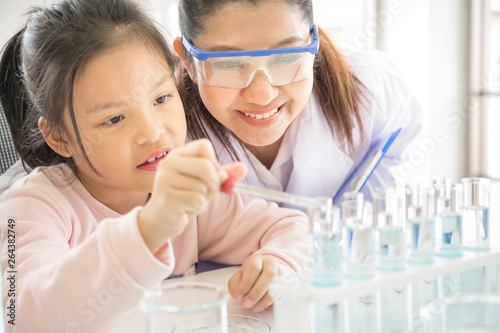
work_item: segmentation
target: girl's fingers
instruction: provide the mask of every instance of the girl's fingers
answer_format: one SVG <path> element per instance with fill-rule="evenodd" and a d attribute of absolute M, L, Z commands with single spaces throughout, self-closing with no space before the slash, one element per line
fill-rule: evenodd
<path fill-rule="evenodd" d="M 159 223 L 163 224 L 163 222 L 171 219 L 175 221 L 175 216 L 181 216 L 185 214 L 198 214 L 203 212 L 207 208 L 210 199 L 204 194 L 194 191 L 173 189 L 171 188 L 164 192 L 163 196 L 164 200 L 156 203 L 163 210 Z"/>
<path fill-rule="evenodd" d="M 218 162 L 212 143 L 207 139 L 200 139 L 188 143 L 185 145 L 175 150 L 172 151 L 182 156 L 193 156 L 207 158 L 215 163 L 219 163 Z"/>
<path fill-rule="evenodd" d="M 238 181 L 241 180 L 246 177 L 247 173 L 247 169 L 245 165 L 240 162 L 236 162 L 231 164 L 223 166 L 222 169 L 226 171 L 227 173 L 233 177 L 235 177 Z"/>
<path fill-rule="evenodd" d="M 262 311 L 273 304 L 273 300 L 271 297 L 268 292 L 261 298 L 260 299 L 252 308 L 253 311 L 256 312 L 260 312 Z"/>
<path fill-rule="evenodd" d="M 157 175 L 158 186 L 162 187 L 162 185 L 168 184 L 175 187 L 189 189 L 188 185 L 182 185 L 182 182 L 189 178 L 193 179 L 191 180 L 190 185 L 197 181 L 204 184 L 203 188 L 195 189 L 204 192 L 208 195 L 212 195 L 218 192 L 220 187 L 221 177 L 219 167 L 207 158 L 193 157 L 182 157 L 178 155 L 173 156 L 167 156 L 160 166 L 159 172 Z"/>
<path fill-rule="evenodd" d="M 228 290 L 231 296 L 235 299 L 237 299 L 237 289 L 240 283 L 242 276 L 242 272 L 240 268 L 229 280 L 228 283 Z"/>
<path fill-rule="evenodd" d="M 168 186 L 174 190 L 185 191 L 191 191 L 200 193 L 207 196 L 211 196 L 217 190 L 217 186 L 209 184 L 214 183 L 218 183 L 213 180 L 202 180 L 198 178 L 195 178 L 189 175 L 183 174 L 177 174 L 175 175 L 166 175 L 162 180 L 164 185 Z"/>
<path fill-rule="evenodd" d="M 222 184 L 220 190 L 225 193 L 229 194 L 233 194 L 233 185 L 245 177 L 247 173 L 247 169 L 245 165 L 240 162 L 237 162 L 232 164 L 228 165 L 222 167 L 222 170 L 226 173 L 226 177 L 222 177 L 221 180 Z"/>
<path fill-rule="evenodd" d="M 247 308 L 254 308 L 262 301 L 260 305 L 265 306 L 258 310 L 259 311 L 268 306 L 272 301 L 268 295 L 266 301 L 265 297 L 267 294 L 270 284 L 273 278 L 278 275 L 278 264 L 274 261 L 276 260 L 264 258 L 262 262 L 262 268 L 259 275 L 257 279 L 251 280 L 254 277 L 250 274 L 247 275 L 243 274 L 242 283 L 240 284 L 247 285 L 252 284 L 251 288 L 246 294 L 243 299 L 243 306 Z M 248 282 L 244 280 L 248 278 Z"/>
<path fill-rule="evenodd" d="M 262 261 L 261 257 L 256 255 L 252 255 L 246 259 L 241 268 L 241 279 L 236 291 L 236 301 L 243 302 L 247 295 L 253 287 L 255 283 L 258 279 L 261 273 L 262 269 Z"/>

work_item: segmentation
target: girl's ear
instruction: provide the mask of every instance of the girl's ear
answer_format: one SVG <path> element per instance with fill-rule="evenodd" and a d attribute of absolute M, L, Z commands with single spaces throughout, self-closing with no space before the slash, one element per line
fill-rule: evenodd
<path fill-rule="evenodd" d="M 186 58 L 184 54 L 184 50 L 182 45 L 182 41 L 181 37 L 177 37 L 173 43 L 174 49 L 177 54 L 181 60 L 189 75 L 192 80 L 196 83 L 197 83 L 197 78 L 193 70 L 193 67 L 191 63 L 187 62 Z"/>
<path fill-rule="evenodd" d="M 70 144 L 66 137 L 58 128 L 54 128 L 49 131 L 49 125 L 47 119 L 41 116 L 38 121 L 38 126 L 46 142 L 50 148 L 60 155 L 67 158 L 71 157 L 73 154 L 70 147 Z"/>

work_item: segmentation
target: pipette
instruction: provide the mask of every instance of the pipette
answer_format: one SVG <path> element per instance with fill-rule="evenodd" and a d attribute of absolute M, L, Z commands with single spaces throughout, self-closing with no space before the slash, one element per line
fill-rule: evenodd
<path fill-rule="evenodd" d="M 258 197 L 280 203 L 283 203 L 305 208 L 314 208 L 318 206 L 318 201 L 312 198 L 275 190 L 268 189 L 241 183 L 236 183 L 236 179 L 230 176 L 224 183 L 221 187 L 221 191 L 230 194 L 234 191 L 248 195 Z"/>
<path fill-rule="evenodd" d="M 334 222 L 333 207 L 331 203 L 331 198 L 314 198 L 248 185 L 249 184 L 236 183 L 236 178 L 231 176 L 221 185 L 221 191 L 226 193 L 231 194 L 235 191 L 248 195 L 258 197 L 276 202 L 289 204 L 298 207 L 306 208 L 308 212 L 310 224 L 310 236 L 308 236 L 308 241 L 312 250 L 311 283 L 316 286 L 326 287 L 340 285 L 341 275 L 340 260 L 340 249 L 338 239 L 335 235 L 339 231 L 335 228 L 340 224 Z M 335 221 L 339 221 L 338 213 Z"/>

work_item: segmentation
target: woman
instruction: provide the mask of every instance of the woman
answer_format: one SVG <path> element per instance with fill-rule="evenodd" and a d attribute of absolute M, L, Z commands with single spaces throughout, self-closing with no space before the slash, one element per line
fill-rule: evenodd
<path fill-rule="evenodd" d="M 378 51 L 359 53 L 347 58 L 339 52 L 325 33 L 313 23 L 312 0 L 229 0 L 216 2 L 204 0 L 179 0 L 181 36 L 173 44 L 186 69 L 180 87 L 189 121 L 195 130 L 190 133 L 191 139 L 207 137 L 214 143 L 219 159 L 223 164 L 233 160 L 241 160 L 250 167 L 246 182 L 251 184 L 308 196 L 334 196 L 368 151 L 371 146 L 383 144 L 400 127 L 401 132 L 363 190 L 368 199 L 377 186 L 394 186 L 394 178 L 388 168 L 399 163 L 404 149 L 420 132 L 422 111 L 401 76 L 384 54 Z"/>

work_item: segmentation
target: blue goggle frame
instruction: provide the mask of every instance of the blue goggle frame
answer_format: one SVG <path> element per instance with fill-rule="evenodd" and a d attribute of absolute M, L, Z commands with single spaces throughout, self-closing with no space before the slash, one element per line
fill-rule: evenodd
<path fill-rule="evenodd" d="M 317 54 L 319 49 L 319 40 L 316 25 L 312 25 L 312 41 L 309 45 L 302 47 L 281 48 L 275 49 L 254 50 L 246 51 L 231 51 L 217 52 L 205 51 L 197 48 L 189 41 L 184 37 L 182 37 L 182 43 L 186 49 L 192 56 L 201 61 L 204 61 L 210 58 L 232 57 L 245 56 L 257 57 L 264 56 L 268 56 L 278 54 L 299 53 L 308 52 L 312 54 Z"/>

